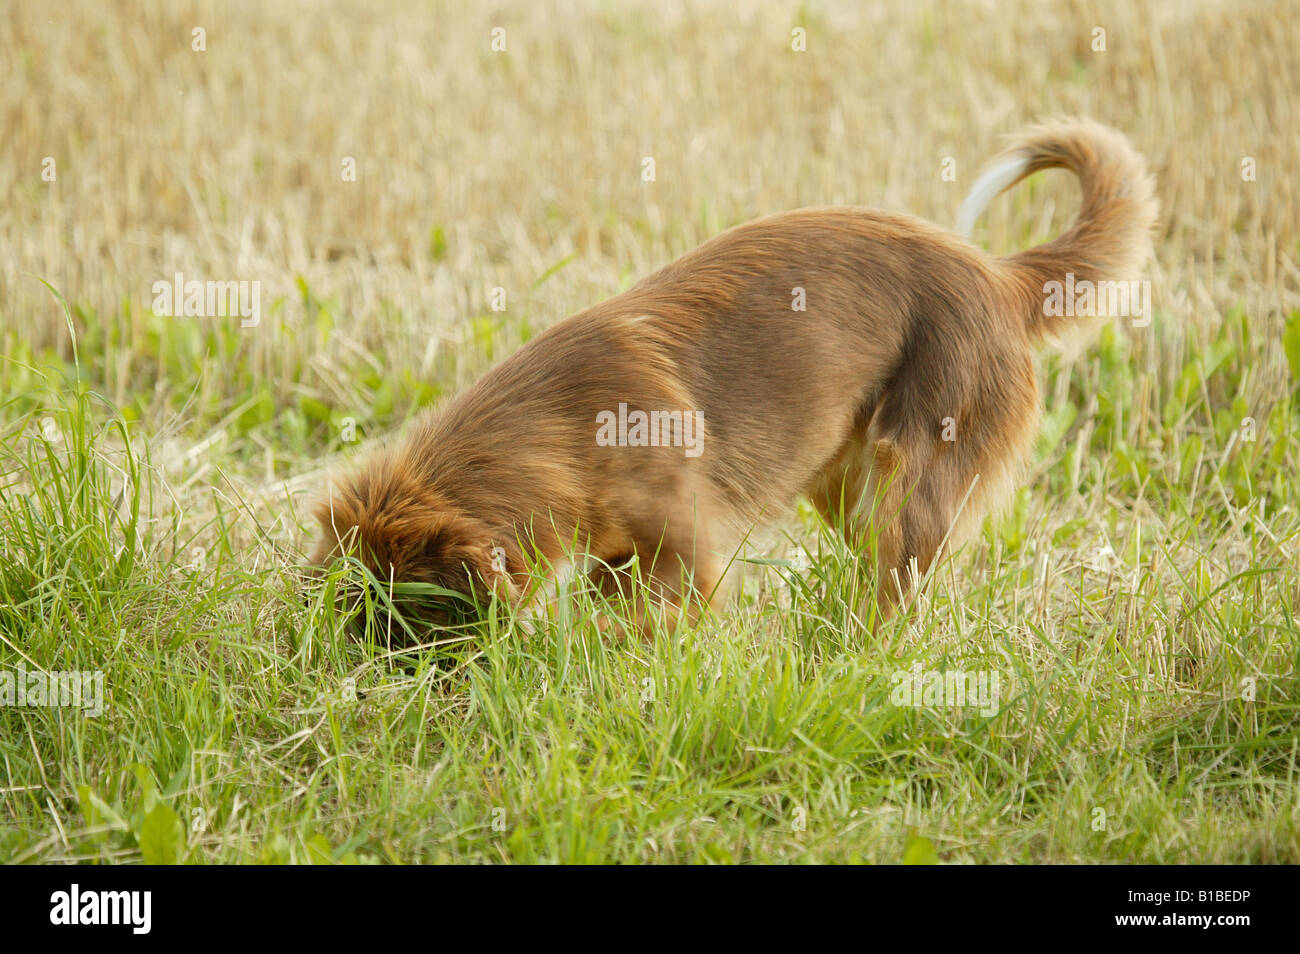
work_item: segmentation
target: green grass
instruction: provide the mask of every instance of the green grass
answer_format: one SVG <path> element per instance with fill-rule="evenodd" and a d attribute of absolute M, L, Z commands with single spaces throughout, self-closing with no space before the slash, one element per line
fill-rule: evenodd
<path fill-rule="evenodd" d="M 181 430 L 196 441 L 222 422 L 263 438 L 212 450 L 207 505 L 180 507 L 140 416 L 160 417 L 149 379 L 120 405 L 101 395 L 99 372 L 90 363 L 29 354 L 0 363 L 0 670 L 102 670 L 109 699 L 97 718 L 70 708 L 0 707 L 0 859 L 14 861 L 368 862 L 372 861 L 659 862 L 1300 862 L 1300 679 L 1297 461 L 1300 355 L 1292 355 L 1290 398 L 1248 409 L 1242 402 L 1262 346 L 1239 310 L 1203 338 L 1160 342 L 1182 361 L 1143 368 L 1122 328 L 1109 330 L 1080 363 L 1046 362 L 1047 414 L 1034 472 L 1007 512 L 942 570 L 916 612 L 873 634 L 854 612 L 859 584 L 853 553 L 802 508 L 786 538 L 749 565 L 743 593 L 729 612 L 688 631 L 619 644 L 595 632 L 592 596 L 579 593 L 531 637 L 498 614 L 464 637 L 403 654 L 386 652 L 380 634 L 350 640 L 326 590 L 304 586 L 294 568 L 300 516 L 246 500 L 222 473 L 263 467 L 262 444 L 285 443 L 271 470 L 283 476 L 295 452 L 328 447 L 342 407 L 324 402 L 295 423 L 294 374 L 277 379 L 269 413 L 245 420 L 235 399 L 203 401 Z M 972 707 L 896 705 L 892 675 L 913 668 L 996 673 L 1002 690 L 993 714 Z M 386 406 L 370 403 L 374 427 L 391 428 L 465 372 L 450 366 L 422 390 L 397 387 Z M 135 322 L 158 335 L 177 325 L 122 314 L 108 323 L 73 307 L 65 316 L 86 355 L 86 329 L 110 336 Z M 216 387 L 225 395 L 255 392 L 256 370 L 231 359 Z M 347 377 L 366 393 L 374 359 L 361 355 Z M 161 400 L 179 414 L 193 397 L 172 386 Z M 464 361 L 487 361 L 471 324 Z M 1246 410 L 1254 411 L 1254 441 L 1241 439 Z M 1290 316 L 1283 336 L 1300 335 L 1300 315 Z"/>

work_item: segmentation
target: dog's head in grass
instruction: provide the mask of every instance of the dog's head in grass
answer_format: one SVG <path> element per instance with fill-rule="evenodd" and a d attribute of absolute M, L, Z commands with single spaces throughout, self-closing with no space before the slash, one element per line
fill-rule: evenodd
<path fill-rule="evenodd" d="M 366 595 L 361 588 L 367 586 L 384 628 L 398 642 L 438 638 L 438 632 L 466 622 L 489 604 L 494 594 L 502 602 L 513 602 L 518 596 L 517 578 L 525 571 L 517 549 L 500 539 L 479 520 L 452 507 L 404 460 L 382 453 L 352 473 L 334 482 L 314 511 L 322 532 L 309 560 L 312 566 L 324 571 L 342 557 L 352 557 L 365 568 L 365 584 L 350 583 L 341 594 L 345 610 L 356 611 Z M 394 608 L 407 625 L 386 618 Z M 364 613 L 353 618 L 362 626 Z"/>

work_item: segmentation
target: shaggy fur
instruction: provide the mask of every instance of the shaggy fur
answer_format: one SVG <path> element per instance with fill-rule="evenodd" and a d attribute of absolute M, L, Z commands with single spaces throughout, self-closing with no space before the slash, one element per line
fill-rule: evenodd
<path fill-rule="evenodd" d="M 656 597 L 643 619 L 722 602 L 727 563 L 754 524 L 772 520 L 803 494 L 858 547 L 872 550 L 882 616 L 904 601 L 943 549 L 958 545 L 1011 487 L 1037 428 L 1040 403 L 1034 358 L 1037 344 L 1071 330 L 1076 320 L 1045 315 L 1045 282 L 1137 280 L 1149 256 L 1157 206 L 1144 162 L 1121 134 L 1092 122 L 1063 120 L 1031 128 L 976 185 L 962 218 L 968 226 L 991 197 L 1037 170 L 1062 167 L 1078 176 L 1084 197 L 1076 223 L 1055 241 L 997 259 L 942 228 L 909 216 L 856 208 L 818 208 L 773 215 L 725 232 L 618 295 L 552 327 L 335 484 L 317 511 L 324 532 L 312 558 L 318 565 L 353 547 L 380 580 L 425 582 L 525 601 L 529 564 L 592 566 L 596 584 L 612 592 L 623 583 L 616 568 L 635 556 Z M 679 446 L 604 446 L 596 440 L 601 416 L 620 407 L 702 413 L 701 453 L 691 457 Z M 799 289 L 806 295 L 806 311 L 793 308 Z"/>

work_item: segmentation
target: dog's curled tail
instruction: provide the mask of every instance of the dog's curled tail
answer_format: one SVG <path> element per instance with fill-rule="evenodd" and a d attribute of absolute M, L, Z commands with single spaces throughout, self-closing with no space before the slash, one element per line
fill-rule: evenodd
<path fill-rule="evenodd" d="M 1082 205 L 1074 224 L 1058 238 L 1003 259 L 1030 306 L 1029 325 L 1038 337 L 1059 335 L 1075 322 L 1075 310 L 1051 307 L 1051 294 L 1058 289 L 1089 288 L 1094 293 L 1092 307 L 1083 309 L 1100 317 L 1113 317 L 1115 296 L 1097 294 L 1097 283 L 1136 282 L 1152 253 L 1151 234 L 1158 212 L 1153 180 L 1143 159 L 1120 132 L 1089 120 L 1061 119 L 1030 127 L 977 180 L 960 210 L 958 230 L 968 236 L 978 216 L 993 198 L 1039 169 L 1064 168 L 1078 176 L 1083 194 Z"/>

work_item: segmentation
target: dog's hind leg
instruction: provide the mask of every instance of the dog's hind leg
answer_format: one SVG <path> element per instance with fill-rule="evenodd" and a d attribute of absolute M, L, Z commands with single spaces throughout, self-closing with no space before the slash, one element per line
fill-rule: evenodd
<path fill-rule="evenodd" d="M 856 518 L 860 536 L 873 543 L 877 606 L 882 619 L 887 618 L 907 599 L 930 568 L 954 525 L 956 503 L 953 499 L 954 473 L 959 470 L 941 449 L 929 442 L 899 434 L 874 440 L 869 450 L 871 472 L 866 499 Z"/>
<path fill-rule="evenodd" d="M 1007 352 L 999 363 L 975 381 L 966 380 L 967 390 L 949 388 L 935 405 L 948 413 L 925 413 L 925 402 L 905 392 L 894 395 L 879 410 L 868 433 L 869 480 L 856 523 L 875 546 L 877 605 L 886 618 L 912 595 L 915 587 L 941 555 L 953 550 L 978 529 L 985 514 L 1004 500 L 1013 487 L 1038 425 L 1037 390 L 1031 357 Z"/>
<path fill-rule="evenodd" d="M 1008 493 L 1037 426 L 1037 395 L 1032 360 L 1027 353 L 1017 356 L 1009 349 L 987 364 L 996 373 L 973 375 L 939 371 L 919 384 L 904 382 L 870 409 L 860 412 L 842 445 L 806 488 L 806 494 L 830 525 L 842 531 L 849 546 L 872 561 L 878 618 L 888 618 L 914 594 L 916 586 L 943 552 L 951 551 L 977 529 L 984 514 Z"/>
<path fill-rule="evenodd" d="M 829 525 L 842 533 L 850 548 L 870 561 L 880 618 L 888 618 L 914 587 L 914 577 L 924 574 L 938 554 L 943 537 L 951 525 L 952 510 L 948 502 L 949 467 L 931 441 L 895 431 L 886 437 L 865 426 L 856 428 L 806 491 L 811 501 Z"/>

